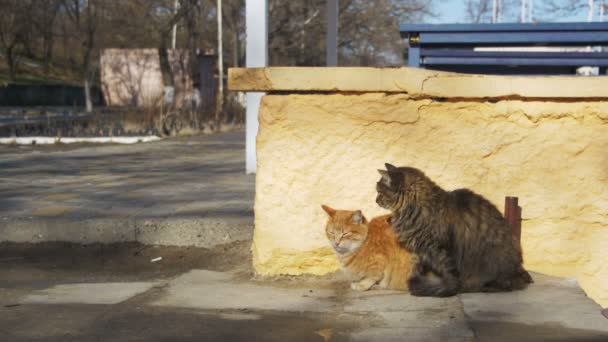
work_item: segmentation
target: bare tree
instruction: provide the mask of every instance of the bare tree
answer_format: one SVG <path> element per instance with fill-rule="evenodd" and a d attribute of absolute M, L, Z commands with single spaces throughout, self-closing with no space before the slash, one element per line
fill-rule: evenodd
<path fill-rule="evenodd" d="M 475 23 L 491 22 L 492 18 L 492 0 L 465 0 L 465 17 L 468 22 Z"/>
<path fill-rule="evenodd" d="M 556 17 L 565 17 L 570 16 L 574 13 L 582 11 L 587 9 L 588 17 L 592 16 L 593 10 L 593 3 L 590 4 L 589 0 L 545 0 L 541 5 L 543 8 L 543 12 L 546 13 L 544 20 L 549 20 Z"/>
<path fill-rule="evenodd" d="M 229 37 L 230 41 L 230 51 L 228 51 L 231 58 L 231 66 L 234 67 L 241 65 L 244 58 L 244 48 L 243 44 L 245 40 L 244 37 L 245 28 L 244 13 L 245 7 L 244 0 L 232 0 L 224 3 L 223 13 L 225 26 L 225 37 Z"/>
<path fill-rule="evenodd" d="M 83 85 L 85 92 L 85 104 L 87 112 L 92 112 L 91 87 L 94 69 L 92 59 L 97 42 L 98 17 L 101 10 L 101 6 L 102 0 L 88 0 L 84 1 L 78 0 L 63 0 L 63 5 L 75 28 L 83 48 L 81 67 Z"/>
<path fill-rule="evenodd" d="M 379 0 L 375 1 L 359 0 L 340 0 L 339 19 L 340 33 L 338 39 L 339 57 L 342 65 L 392 65 L 401 64 L 403 51 L 407 48 L 399 35 L 398 28 L 400 23 L 419 22 L 424 18 L 432 15 L 432 2 L 428 0 Z M 325 0 L 280 1 L 280 0 L 269 1 L 269 57 L 271 65 L 325 65 L 325 55 L 326 11 Z"/>
<path fill-rule="evenodd" d="M 1 47 L 7 61 L 9 69 L 9 76 L 12 81 L 16 80 L 17 73 L 20 59 L 24 52 L 24 42 L 29 34 L 30 27 L 27 24 L 27 17 L 29 9 L 29 2 L 18 0 L 0 0 L 0 10 L 3 14 L 3 18 L 0 22 L 0 41 Z"/>
<path fill-rule="evenodd" d="M 403 23 L 420 22 L 425 18 L 433 16 L 433 2 L 426 0 L 408 0 L 404 1 L 388 0 L 381 0 L 372 2 L 363 0 L 352 0 L 348 1 L 340 1 L 340 34 L 338 38 L 340 59 L 342 65 L 372 65 L 376 66 L 393 65 L 402 65 L 402 59 L 406 46 L 398 31 L 399 24 Z"/>
<path fill-rule="evenodd" d="M 45 74 L 48 74 L 51 62 L 56 34 L 54 31 L 54 26 L 57 15 L 61 6 L 61 0 L 37 0 L 35 6 L 32 7 L 33 13 L 32 13 L 36 34 L 42 38 L 42 51 L 41 53 Z"/>

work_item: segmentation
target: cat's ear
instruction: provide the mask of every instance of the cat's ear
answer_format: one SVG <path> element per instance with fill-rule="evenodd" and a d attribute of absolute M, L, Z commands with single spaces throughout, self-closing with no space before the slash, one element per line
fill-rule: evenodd
<path fill-rule="evenodd" d="M 353 213 L 352 217 L 352 221 L 356 224 L 360 224 L 364 223 L 365 218 L 364 218 L 362 213 L 361 210 L 357 210 Z"/>
<path fill-rule="evenodd" d="M 333 218 L 336 212 L 336 210 L 332 208 L 325 205 L 321 205 L 322 209 L 331 217 Z"/>
<path fill-rule="evenodd" d="M 382 177 L 382 182 L 388 186 L 390 186 L 391 182 L 391 176 L 389 172 L 385 170 L 381 170 L 379 169 L 378 171 Z"/>
<path fill-rule="evenodd" d="M 385 166 L 388 171 L 396 171 L 397 169 L 398 168 L 393 165 L 389 163 L 385 163 Z"/>

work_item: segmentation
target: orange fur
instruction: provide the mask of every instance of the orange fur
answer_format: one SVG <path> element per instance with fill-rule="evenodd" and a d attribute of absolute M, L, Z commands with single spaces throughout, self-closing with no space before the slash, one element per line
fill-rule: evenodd
<path fill-rule="evenodd" d="M 368 222 L 360 211 L 335 210 L 326 206 L 322 206 L 329 217 L 326 227 L 327 237 L 334 248 L 343 268 L 354 279 L 351 288 L 363 291 L 368 290 L 374 286 L 382 289 L 407 290 L 407 281 L 411 272 L 413 254 L 400 247 L 397 237 L 389 223 L 390 215 L 379 216 Z"/>

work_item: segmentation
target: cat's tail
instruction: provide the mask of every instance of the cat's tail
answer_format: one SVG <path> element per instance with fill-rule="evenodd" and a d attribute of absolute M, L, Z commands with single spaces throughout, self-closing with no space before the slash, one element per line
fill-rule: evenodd
<path fill-rule="evenodd" d="M 408 287 L 411 294 L 415 296 L 447 297 L 455 295 L 458 292 L 456 284 L 448 285 L 444 280 L 433 273 L 430 272 L 424 275 L 417 273 L 412 275 L 408 280 Z"/>

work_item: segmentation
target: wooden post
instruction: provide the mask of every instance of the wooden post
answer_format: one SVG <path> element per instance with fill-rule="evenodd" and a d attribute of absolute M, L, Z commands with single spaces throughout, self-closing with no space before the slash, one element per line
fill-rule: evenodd
<path fill-rule="evenodd" d="M 521 236 L 521 213 L 522 211 L 520 206 L 518 206 L 518 197 L 507 196 L 505 199 L 505 203 L 504 216 L 508 223 L 511 228 L 513 236 L 520 242 Z"/>

